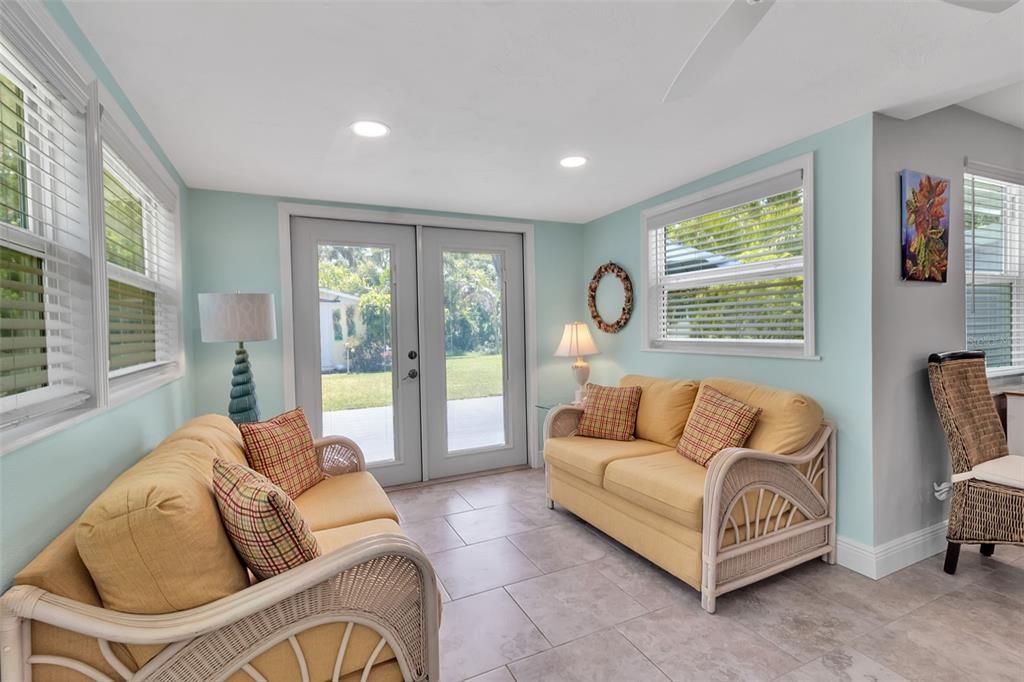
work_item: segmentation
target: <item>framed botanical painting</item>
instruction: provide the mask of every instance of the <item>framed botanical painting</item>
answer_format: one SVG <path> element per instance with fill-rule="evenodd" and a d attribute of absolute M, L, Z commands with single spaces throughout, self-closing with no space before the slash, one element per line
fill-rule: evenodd
<path fill-rule="evenodd" d="M 901 222 L 902 280 L 945 283 L 947 279 L 949 236 L 949 180 L 910 170 L 900 171 L 901 202 Z"/>

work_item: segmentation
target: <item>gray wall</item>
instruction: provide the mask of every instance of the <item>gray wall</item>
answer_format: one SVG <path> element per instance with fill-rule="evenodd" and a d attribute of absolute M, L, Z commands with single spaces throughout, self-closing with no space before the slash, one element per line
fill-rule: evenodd
<path fill-rule="evenodd" d="M 874 122 L 872 325 L 873 454 L 875 546 L 943 521 L 947 514 L 946 506 L 934 498 L 931 483 L 949 478 L 949 456 L 932 402 L 926 374 L 926 359 L 930 352 L 960 349 L 965 345 L 965 318 L 962 181 L 964 158 L 1024 170 L 1024 131 L 958 107 L 949 107 L 906 122 L 876 114 Z M 951 180 L 949 280 L 946 284 L 903 282 L 900 278 L 900 205 L 898 172 L 904 168 L 933 174 Z"/>

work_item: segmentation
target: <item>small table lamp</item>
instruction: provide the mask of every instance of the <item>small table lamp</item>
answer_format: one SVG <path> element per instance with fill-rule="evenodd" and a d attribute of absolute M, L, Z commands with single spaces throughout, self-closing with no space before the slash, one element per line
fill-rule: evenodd
<path fill-rule="evenodd" d="M 251 294 L 199 293 L 199 301 L 201 336 L 202 342 L 238 342 L 232 374 L 229 408 L 229 416 L 236 424 L 259 421 L 260 417 L 252 372 L 244 342 L 272 340 L 276 338 L 276 320 L 273 294 Z"/>
<path fill-rule="evenodd" d="M 579 404 L 583 402 L 584 388 L 590 375 L 590 365 L 583 360 L 583 356 L 597 354 L 598 351 L 586 323 L 577 321 L 565 325 L 563 335 L 560 343 L 554 354 L 557 357 L 577 357 L 572 366 L 574 376 L 578 385 L 575 394 L 574 403 Z"/>

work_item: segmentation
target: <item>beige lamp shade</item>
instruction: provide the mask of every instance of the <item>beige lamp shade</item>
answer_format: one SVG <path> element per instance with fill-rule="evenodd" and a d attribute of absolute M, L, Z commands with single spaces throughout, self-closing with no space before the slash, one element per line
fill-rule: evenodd
<path fill-rule="evenodd" d="M 235 342 L 272 340 L 276 338 L 276 319 L 273 294 L 249 293 L 199 293 L 199 303 L 201 335 L 202 342 Z"/>
<path fill-rule="evenodd" d="M 592 336 L 586 323 L 577 321 L 565 325 L 561 341 L 554 354 L 557 357 L 580 357 L 599 353 Z"/>

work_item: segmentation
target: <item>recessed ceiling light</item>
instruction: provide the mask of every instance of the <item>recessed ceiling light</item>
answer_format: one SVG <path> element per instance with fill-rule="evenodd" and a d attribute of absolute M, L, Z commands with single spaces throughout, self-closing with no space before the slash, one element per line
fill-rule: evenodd
<path fill-rule="evenodd" d="M 380 122 L 379 121 L 357 121 L 351 125 L 351 130 L 358 136 L 371 138 L 382 137 L 388 135 L 390 131 L 388 126 Z"/>
<path fill-rule="evenodd" d="M 585 165 L 587 162 L 587 158 L 582 156 L 568 156 L 560 160 L 560 166 L 567 168 L 576 168 Z"/>

